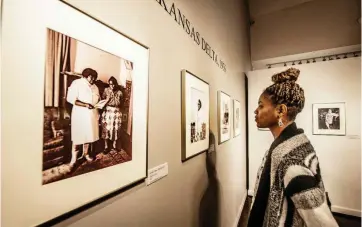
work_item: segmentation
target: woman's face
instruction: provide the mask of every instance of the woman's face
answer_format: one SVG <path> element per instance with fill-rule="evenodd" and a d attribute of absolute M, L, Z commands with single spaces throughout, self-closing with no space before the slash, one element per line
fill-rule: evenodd
<path fill-rule="evenodd" d="M 109 85 L 112 91 L 113 89 L 114 91 L 115 85 L 113 82 L 113 81 L 110 80 L 109 83 Z"/>
<path fill-rule="evenodd" d="M 87 81 L 91 84 L 94 84 L 95 78 L 95 77 L 90 75 L 90 76 L 87 77 Z"/>
<path fill-rule="evenodd" d="M 269 98 L 263 94 L 262 94 L 259 99 L 257 109 L 254 111 L 255 115 L 255 120 L 258 128 L 269 128 L 274 126 L 278 124 L 278 117 L 276 109 Z"/>

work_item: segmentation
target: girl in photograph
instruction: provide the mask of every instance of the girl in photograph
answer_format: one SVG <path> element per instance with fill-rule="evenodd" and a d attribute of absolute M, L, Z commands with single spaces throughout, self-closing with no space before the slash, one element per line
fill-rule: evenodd
<path fill-rule="evenodd" d="M 300 73 L 299 69 L 292 68 L 272 76 L 273 84 L 266 88 L 260 96 L 257 109 L 255 111 L 255 120 L 258 128 L 269 128 L 274 138 L 274 140 L 269 149 L 265 154 L 258 172 L 257 176 L 248 224 L 249 227 L 276 227 L 281 226 L 296 227 L 313 226 L 334 227 L 338 226 L 331 212 L 329 205 L 329 200 L 325 190 L 317 155 L 312 145 L 302 129 L 297 127 L 295 121 L 297 114 L 303 110 L 305 102 L 304 91 L 296 82 Z"/>
<path fill-rule="evenodd" d="M 105 106 L 105 108 L 102 114 L 101 122 L 102 126 L 102 137 L 105 142 L 105 152 L 109 151 L 109 142 L 112 142 L 112 146 L 111 150 L 117 151 L 116 146 L 117 141 L 121 135 L 121 126 L 122 120 L 121 105 L 123 94 L 118 83 L 116 79 L 112 76 L 108 81 L 109 87 L 105 89 L 102 98 L 108 100 Z"/>

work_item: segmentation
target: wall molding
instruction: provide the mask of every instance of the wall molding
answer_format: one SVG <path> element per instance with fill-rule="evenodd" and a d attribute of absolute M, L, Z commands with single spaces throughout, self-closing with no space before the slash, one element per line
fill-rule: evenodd
<path fill-rule="evenodd" d="M 357 217 L 361 217 L 361 210 L 350 209 L 348 208 L 337 206 L 333 206 L 332 204 L 332 212 L 343 214 L 344 214 Z"/>
<path fill-rule="evenodd" d="M 320 58 L 324 56 L 339 55 L 346 53 L 359 52 L 361 51 L 361 44 L 357 44 L 359 45 L 354 45 L 336 48 L 322 50 L 292 55 L 283 56 L 272 58 L 260 60 L 252 61 L 252 71 L 260 69 L 266 69 L 267 65 L 271 65 L 286 62 L 291 62 L 295 61 L 296 63 L 301 60 L 306 59 Z"/>
<path fill-rule="evenodd" d="M 348 215 L 358 217 L 362 217 L 362 211 L 339 206 L 336 206 L 332 205 L 331 210 L 332 208 L 332 212 Z M 254 194 L 254 190 L 248 190 L 248 194 L 249 196 L 253 196 Z"/>
<path fill-rule="evenodd" d="M 233 227 L 238 227 L 238 225 L 243 209 L 244 206 L 248 195 L 248 193 L 246 192 L 243 197 L 240 207 L 239 207 L 237 215 L 234 221 Z"/>

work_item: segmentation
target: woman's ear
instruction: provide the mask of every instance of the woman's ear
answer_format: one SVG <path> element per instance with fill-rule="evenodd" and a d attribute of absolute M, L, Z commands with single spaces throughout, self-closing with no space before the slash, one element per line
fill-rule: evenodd
<path fill-rule="evenodd" d="M 288 115 L 287 114 L 287 106 L 284 104 L 278 104 L 276 108 L 277 112 L 280 117 Z"/>

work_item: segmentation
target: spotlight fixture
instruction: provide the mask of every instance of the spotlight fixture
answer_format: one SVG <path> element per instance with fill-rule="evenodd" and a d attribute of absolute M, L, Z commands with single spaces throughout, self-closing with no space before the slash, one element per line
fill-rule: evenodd
<path fill-rule="evenodd" d="M 301 62 L 300 60 L 298 64 L 302 64 L 302 60 Z"/>
<path fill-rule="evenodd" d="M 358 57 L 358 54 L 356 53 L 354 53 L 354 57 Z"/>
<path fill-rule="evenodd" d="M 332 58 L 330 55 L 329 60 L 333 60 L 333 56 Z"/>
<path fill-rule="evenodd" d="M 345 58 L 343 59 L 347 58 L 347 54 L 345 54 L 343 58 Z"/>
<path fill-rule="evenodd" d="M 340 59 L 339 55 L 336 55 L 336 59 Z"/>
<path fill-rule="evenodd" d="M 292 65 L 295 65 L 295 62 L 293 61 Z"/>
<path fill-rule="evenodd" d="M 271 68 L 271 65 L 268 65 L 268 68 Z"/>
<path fill-rule="evenodd" d="M 326 61 L 326 59 L 327 58 L 323 57 L 323 61 Z"/>
<path fill-rule="evenodd" d="M 306 63 L 309 64 L 310 63 L 309 58 Z"/>
<path fill-rule="evenodd" d="M 284 66 L 287 66 L 286 62 L 285 64 L 284 62 Z"/>
<path fill-rule="evenodd" d="M 317 60 L 313 59 L 313 63 L 317 62 L 315 61 Z"/>

